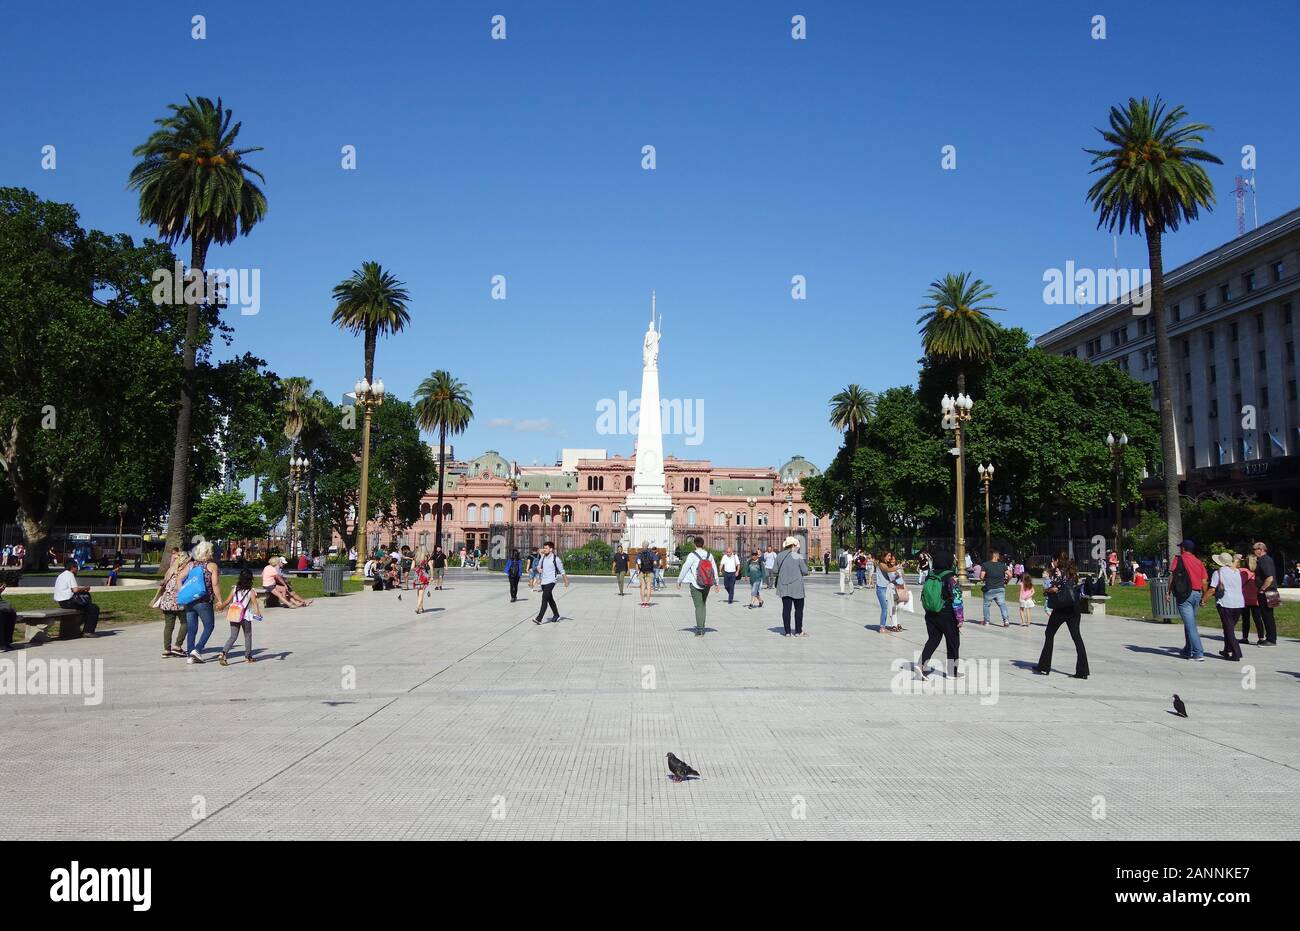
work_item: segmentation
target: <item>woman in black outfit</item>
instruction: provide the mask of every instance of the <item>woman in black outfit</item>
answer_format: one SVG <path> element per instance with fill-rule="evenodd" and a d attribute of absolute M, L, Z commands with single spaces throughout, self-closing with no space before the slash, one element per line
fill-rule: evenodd
<path fill-rule="evenodd" d="M 1088 679 L 1089 671 L 1086 650 L 1081 634 L 1081 601 L 1079 595 L 1077 566 L 1064 552 L 1059 552 L 1044 575 L 1044 591 L 1051 608 L 1048 621 L 1044 644 L 1035 673 L 1047 676 L 1051 670 L 1054 637 L 1062 623 L 1067 626 L 1076 648 L 1077 657 L 1075 679 Z M 1058 596 L 1063 591 L 1073 594 L 1072 604 L 1057 606 Z"/>
<path fill-rule="evenodd" d="M 943 606 L 939 612 L 925 611 L 926 627 L 929 635 L 917 668 L 923 680 L 928 676 L 927 666 L 941 639 L 945 641 L 948 664 L 948 675 L 954 678 L 964 677 L 957 667 L 959 657 L 960 633 L 953 606 L 955 598 L 954 587 L 957 583 L 953 568 L 953 556 L 945 551 L 934 554 L 929 574 L 931 578 L 937 577 L 941 580 Z"/>
<path fill-rule="evenodd" d="M 517 549 L 512 549 L 510 558 L 507 563 L 505 569 L 508 579 L 512 603 L 518 600 L 518 588 L 522 572 L 522 563 L 520 555 L 520 551 Z"/>

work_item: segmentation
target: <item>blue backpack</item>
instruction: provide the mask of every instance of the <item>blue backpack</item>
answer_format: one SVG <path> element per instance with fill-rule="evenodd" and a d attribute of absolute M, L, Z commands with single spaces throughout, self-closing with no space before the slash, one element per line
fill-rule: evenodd
<path fill-rule="evenodd" d="M 205 579 L 205 567 L 201 565 L 195 565 L 188 570 L 183 582 L 176 595 L 177 605 L 183 607 L 188 607 L 200 601 L 207 594 L 207 587 Z"/>

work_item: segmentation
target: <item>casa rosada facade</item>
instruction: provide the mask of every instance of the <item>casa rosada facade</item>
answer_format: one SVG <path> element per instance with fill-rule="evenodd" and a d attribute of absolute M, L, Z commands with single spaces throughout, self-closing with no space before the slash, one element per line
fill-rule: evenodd
<path fill-rule="evenodd" d="M 637 549 L 641 541 L 625 540 L 624 503 L 632 488 L 636 457 L 608 456 L 601 450 L 565 450 L 561 463 L 551 466 L 517 466 L 493 450 L 469 461 L 447 461 L 443 503 L 442 547 L 450 552 L 477 549 L 498 559 L 509 538 L 522 549 L 552 538 L 563 551 L 596 538 Z M 778 549 L 788 535 L 800 538 L 803 552 L 816 559 L 831 548 L 831 520 L 824 515 L 813 514 L 802 498 L 801 480 L 819 470 L 804 458 L 796 456 L 779 468 L 718 468 L 707 460 L 681 459 L 665 456 L 666 490 L 674 502 L 674 546 L 697 534 L 704 537 L 707 547 L 749 549 L 771 545 Z M 418 521 L 398 531 L 384 521 L 372 521 L 367 531 L 372 546 L 434 549 L 437 487 L 424 494 Z"/>

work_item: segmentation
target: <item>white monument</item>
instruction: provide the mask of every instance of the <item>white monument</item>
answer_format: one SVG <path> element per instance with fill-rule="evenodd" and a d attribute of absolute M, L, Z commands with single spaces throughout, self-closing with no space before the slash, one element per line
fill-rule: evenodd
<path fill-rule="evenodd" d="M 655 296 L 652 291 L 651 318 L 643 339 L 643 367 L 639 411 L 639 421 L 633 489 L 626 499 L 624 513 L 626 518 L 625 547 L 635 550 L 647 541 L 654 547 L 671 549 L 672 535 L 673 503 L 665 488 L 665 480 L 660 399 L 657 361 L 661 331 L 661 321 L 657 329 Z"/>

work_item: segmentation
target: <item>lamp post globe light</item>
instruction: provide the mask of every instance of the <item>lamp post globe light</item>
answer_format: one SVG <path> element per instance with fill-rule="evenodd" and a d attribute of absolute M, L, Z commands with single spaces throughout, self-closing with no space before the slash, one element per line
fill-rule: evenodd
<path fill-rule="evenodd" d="M 970 419 L 974 403 L 969 396 L 960 392 L 955 398 L 945 394 L 940 403 L 943 429 L 951 431 L 955 434 L 955 445 L 949 452 L 956 457 L 956 512 L 955 523 L 956 551 L 955 555 L 957 578 L 962 585 L 969 584 L 965 565 L 966 547 L 964 528 L 964 424 Z"/>
<path fill-rule="evenodd" d="M 994 473 L 994 466 L 991 462 L 986 465 L 981 463 L 977 469 L 984 490 L 985 532 L 985 544 L 984 555 L 987 560 L 992 551 L 991 544 L 991 503 L 990 488 Z"/>
<path fill-rule="evenodd" d="M 1124 451 L 1128 444 L 1128 436 L 1123 432 L 1117 440 L 1113 434 L 1108 432 L 1106 439 L 1106 444 L 1112 456 L 1115 475 L 1115 516 L 1114 527 L 1115 551 L 1117 559 L 1123 564 L 1123 560 L 1121 544 L 1122 524 L 1121 483 Z"/>
<path fill-rule="evenodd" d="M 551 523 L 551 516 L 549 504 L 552 496 L 548 493 L 542 493 L 539 497 L 543 510 L 542 514 L 544 523 Z"/>
<path fill-rule="evenodd" d="M 368 475 L 370 451 L 370 429 L 373 409 L 383 403 L 385 391 L 383 380 L 378 378 L 371 385 L 364 376 L 355 383 L 355 399 L 363 408 L 362 448 L 360 485 L 356 521 L 357 545 L 358 558 L 355 570 L 360 574 L 363 563 L 369 556 L 367 526 L 369 517 L 368 502 Z"/>

